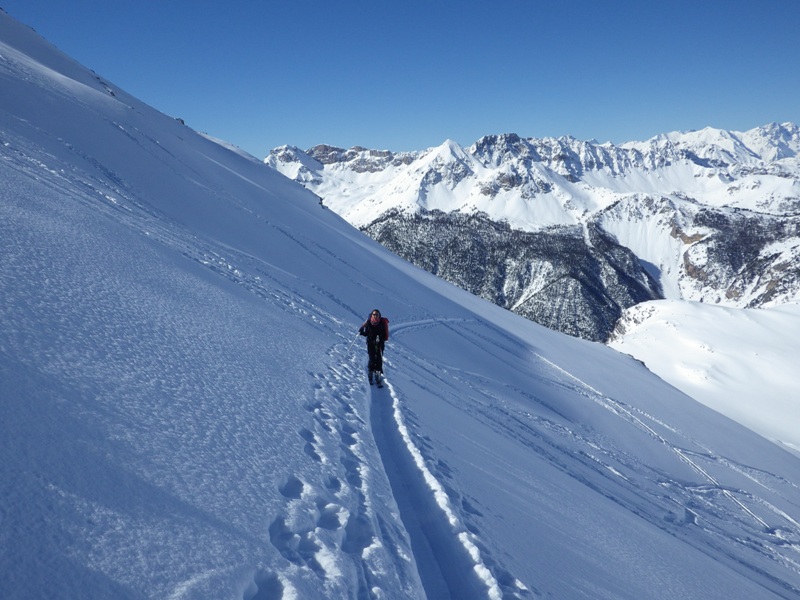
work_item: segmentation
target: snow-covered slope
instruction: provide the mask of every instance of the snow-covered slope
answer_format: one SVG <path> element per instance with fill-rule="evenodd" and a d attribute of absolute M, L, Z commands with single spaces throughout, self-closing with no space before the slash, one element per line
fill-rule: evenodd
<path fill-rule="evenodd" d="M 800 593 L 800 458 L 683 395 L 619 352 L 552 332 L 467 294 L 401 261 L 319 205 L 314 195 L 247 156 L 205 138 L 82 69 L 0 11 L 0 393 L 0 598 L 329 598 L 794 598 Z M 370 389 L 365 380 L 362 342 L 351 346 L 358 323 L 376 305 L 392 320 L 385 390 Z"/>
<path fill-rule="evenodd" d="M 688 394 L 718 411 L 746 424 L 766 437 L 800 451 L 800 384 L 798 378 L 798 357 L 800 333 L 800 304 L 790 304 L 758 310 L 746 310 L 695 303 L 665 300 L 644 303 L 628 309 L 618 324 L 610 346 L 644 361 L 648 368 Z"/>

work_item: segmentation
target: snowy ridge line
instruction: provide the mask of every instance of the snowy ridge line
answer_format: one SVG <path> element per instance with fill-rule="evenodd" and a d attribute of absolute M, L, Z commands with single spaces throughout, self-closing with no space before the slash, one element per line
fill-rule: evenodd
<path fill-rule="evenodd" d="M 480 550 L 473 540 L 474 534 L 468 531 L 455 512 L 444 488 L 428 468 L 421 453 L 412 440 L 401 411 L 399 397 L 388 379 L 383 379 L 392 400 L 392 413 L 397 431 L 404 447 L 409 453 L 415 467 L 423 479 L 436 504 L 445 517 L 448 530 L 455 538 L 469 558 L 471 568 L 485 587 L 487 596 L 492 600 L 502 600 L 503 596 L 498 582 L 482 559 Z M 425 321 L 420 323 L 406 324 L 406 326 L 431 324 L 435 321 Z"/>
<path fill-rule="evenodd" d="M 689 457 L 687 453 L 672 444 L 620 403 L 612 399 L 554 363 L 537 353 L 536 356 L 544 362 L 575 381 L 594 394 L 594 401 L 613 412 L 623 413 L 632 424 L 641 428 L 654 438 L 666 446 L 684 462 L 718 489 L 744 512 L 763 527 L 767 531 L 773 529 L 770 525 L 746 506 L 728 489 L 696 462 Z"/>

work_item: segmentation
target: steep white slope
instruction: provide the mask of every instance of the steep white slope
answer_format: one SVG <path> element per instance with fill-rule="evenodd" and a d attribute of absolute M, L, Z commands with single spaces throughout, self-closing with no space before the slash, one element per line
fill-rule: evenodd
<path fill-rule="evenodd" d="M 422 273 L 370 242 L 300 187 L 249 158 L 200 136 L 116 89 L 113 96 L 84 75 L 67 78 L 39 62 L 58 53 L 0 11 L 0 321 L 0 595 L 4 598 L 435 598 L 792 598 L 800 592 L 800 459 L 683 395 L 622 354 L 540 328 Z M 392 319 L 392 337 L 386 349 L 388 388 L 372 391 L 364 380 L 364 352 L 354 330 L 373 305 Z"/>
<path fill-rule="evenodd" d="M 797 370 L 800 333 L 800 304 L 790 304 L 759 310 L 746 310 L 677 301 L 658 301 L 645 303 L 628 309 L 620 323 L 611 347 L 630 354 L 641 360 L 654 372 L 692 397 L 742 423 L 770 439 L 800 452 L 800 389 Z"/>

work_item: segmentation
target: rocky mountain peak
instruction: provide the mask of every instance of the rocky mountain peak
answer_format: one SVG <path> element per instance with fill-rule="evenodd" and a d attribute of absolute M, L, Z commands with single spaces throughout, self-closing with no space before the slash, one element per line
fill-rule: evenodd
<path fill-rule="evenodd" d="M 413 160 L 407 153 L 400 153 L 396 154 L 387 150 L 377 150 L 356 146 L 346 149 L 328 145 L 317 145 L 305 152 L 323 165 L 337 165 L 357 173 L 372 172 L 379 172 L 389 166 L 395 165 L 408 164 Z"/>
<path fill-rule="evenodd" d="M 429 150 L 402 154 L 354 147 L 349 150 L 319 145 L 305 153 L 276 148 L 266 162 L 325 198 L 325 204 L 402 256 L 478 294 L 554 328 L 591 339 L 602 339 L 613 328 L 613 316 L 630 305 L 658 295 L 742 307 L 755 307 L 800 299 L 800 133 L 794 124 L 771 124 L 745 132 L 708 129 L 664 134 L 645 141 L 618 145 L 579 140 L 573 137 L 524 138 L 514 133 L 484 136 L 466 150 L 451 140 Z M 569 301 L 552 296 L 555 290 L 574 297 Z M 605 312 L 591 308 L 595 302 L 605 303 Z M 524 253 L 508 242 L 530 246 Z M 503 224 L 509 231 L 499 231 L 491 224 Z M 565 310 L 581 311 L 564 319 Z M 548 244 L 563 251 L 550 252 Z"/>

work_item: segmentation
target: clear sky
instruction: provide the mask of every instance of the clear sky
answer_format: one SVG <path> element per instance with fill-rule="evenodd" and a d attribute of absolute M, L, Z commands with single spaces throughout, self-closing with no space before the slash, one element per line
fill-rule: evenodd
<path fill-rule="evenodd" d="M 425 149 L 451 139 L 466 146 L 485 135 L 511 132 L 527 137 L 571 135 L 580 139 L 619 142 L 647 139 L 660 133 L 710 126 L 741 131 L 775 121 L 800 123 L 800 0 L 491 0 L 479 1 L 283 0 L 0 0 L 0 7 L 107 80 L 171 116 L 183 118 L 190 127 L 231 142 L 262 159 L 272 148 L 286 143 L 305 149 L 320 143 L 401 151 Z"/>

